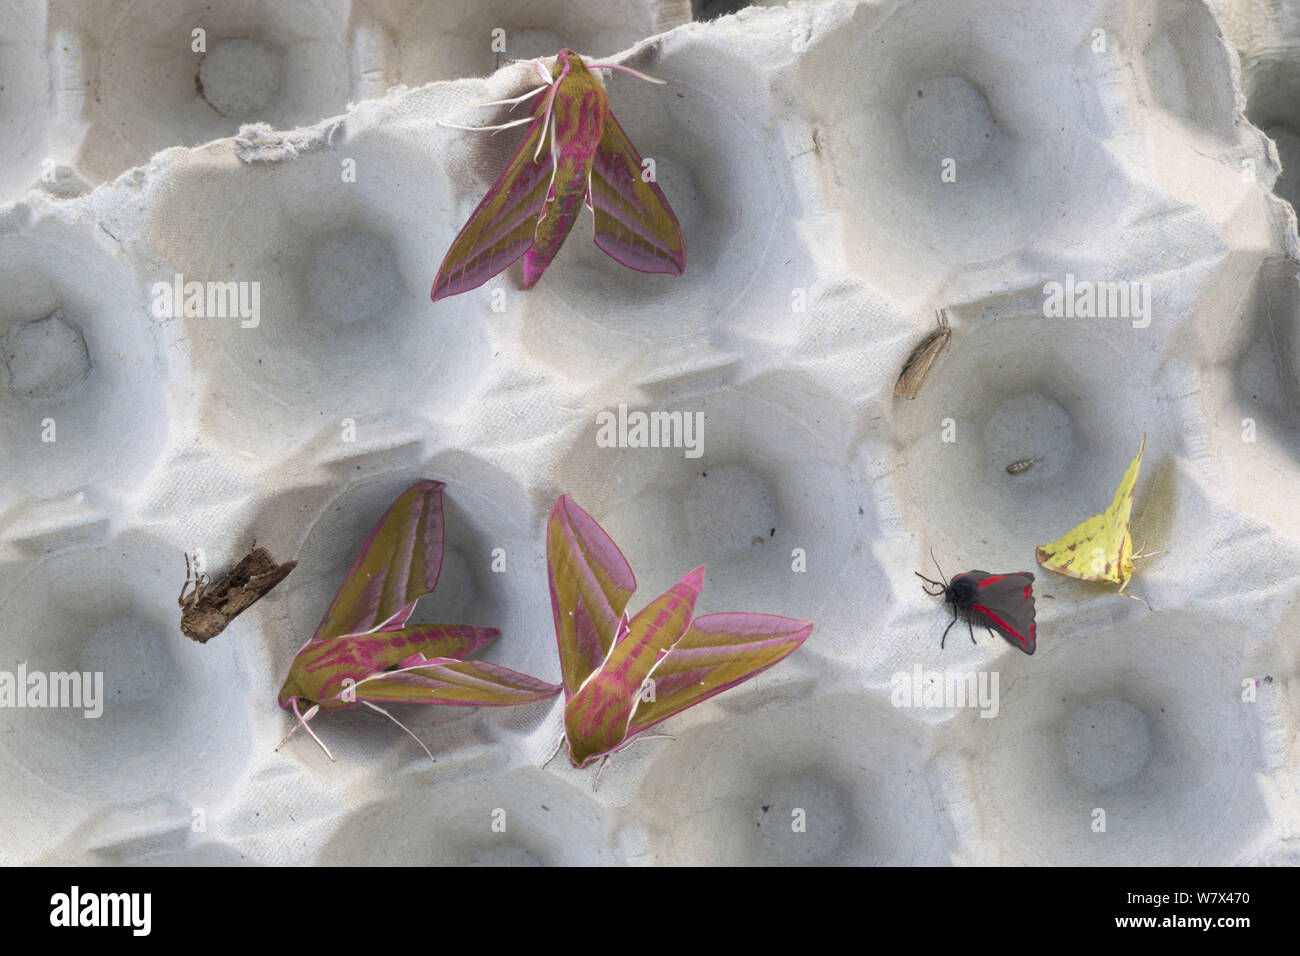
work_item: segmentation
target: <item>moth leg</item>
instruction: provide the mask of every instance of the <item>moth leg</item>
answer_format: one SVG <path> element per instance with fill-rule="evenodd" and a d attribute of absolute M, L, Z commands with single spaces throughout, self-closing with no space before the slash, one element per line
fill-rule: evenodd
<path fill-rule="evenodd" d="M 276 753 L 300 728 L 298 723 L 293 723 L 288 731 L 274 749 Z"/>
<path fill-rule="evenodd" d="M 329 750 L 307 724 L 307 721 L 311 719 L 319 709 L 319 704 L 314 704 L 305 715 L 299 712 L 297 703 L 298 697 L 293 697 L 292 702 L 293 710 L 301 726 L 317 743 L 326 754 L 332 762 L 337 762 Z M 299 725 L 296 725 L 284 739 L 286 740 Z"/>
<path fill-rule="evenodd" d="M 550 119 L 550 151 L 552 159 L 552 172 L 548 189 L 546 203 L 552 202 L 554 196 L 555 181 L 558 171 L 558 153 L 556 147 L 556 129 L 557 123 L 553 115 Z M 539 137 L 537 153 L 534 158 L 536 162 L 540 156 L 541 148 L 545 137 Z M 541 217 L 545 218 L 545 209 Z"/>
<path fill-rule="evenodd" d="M 431 761 L 436 764 L 436 760 L 429 749 L 419 737 L 387 711 L 368 701 L 363 700 L 362 703 L 387 717 L 404 730 L 409 735 L 419 743 L 429 757 Z"/>
<path fill-rule="evenodd" d="M 195 554 L 193 564 L 192 578 L 189 552 L 186 552 L 187 572 L 187 583 L 192 579 L 194 588 L 188 598 L 181 601 L 181 606 L 201 600 L 211 579 L 206 573 L 200 570 L 197 551 Z M 184 587 L 181 594 L 184 595 Z"/>
<path fill-rule="evenodd" d="M 968 627 L 968 631 L 971 637 L 972 643 L 977 645 L 977 641 L 975 639 L 973 635 L 973 629 L 969 620 L 967 618 Z"/>
<path fill-rule="evenodd" d="M 543 763 L 539 769 L 544 769 L 558 754 L 566 738 L 564 734 L 562 733 L 553 752 L 547 760 Z"/>
<path fill-rule="evenodd" d="M 593 784 L 593 793 L 598 790 L 599 782 L 600 777 L 605 767 L 610 760 L 610 755 L 606 755 L 602 760 L 597 772 L 595 780 Z"/>
<path fill-rule="evenodd" d="M 1131 576 L 1122 582 L 1117 592 L 1126 597 L 1141 601 L 1147 606 L 1148 610 L 1153 612 L 1153 608 L 1145 598 L 1140 598 L 1133 595 L 1125 593 L 1125 590 L 1132 579 Z M 1150 555 L 1144 554 L 1134 555 L 1133 558 L 1154 556 L 1154 554 L 1166 553 L 1165 552 L 1156 552 Z"/>
<path fill-rule="evenodd" d="M 953 619 L 945 630 L 945 631 L 941 639 L 941 650 L 943 649 L 947 634 L 950 630 L 952 626 L 956 623 L 957 619 L 956 615 L 954 613 Z"/>
<path fill-rule="evenodd" d="M 1143 597 L 1139 597 L 1132 594 L 1125 593 L 1125 589 L 1132 578 L 1128 578 L 1120 587 L 1117 592 L 1119 594 L 1127 598 L 1139 601 L 1145 604 L 1148 610 L 1153 612 L 1153 609 L 1149 602 Z"/>

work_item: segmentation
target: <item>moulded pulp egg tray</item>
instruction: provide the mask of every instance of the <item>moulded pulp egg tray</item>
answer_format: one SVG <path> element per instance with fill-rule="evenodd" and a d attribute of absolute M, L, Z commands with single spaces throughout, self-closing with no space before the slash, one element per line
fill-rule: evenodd
<path fill-rule="evenodd" d="M 1296 225 L 1281 164 L 1296 147 L 1300 38 L 1294 6 L 1147 0 L 1069 4 L 950 0 L 804 4 L 691 23 L 686 3 L 411 3 L 0 2 L 0 641 L 0 669 L 103 672 L 103 716 L 56 708 L 0 709 L 0 861 L 48 863 L 1209 863 L 1300 862 L 1297 629 L 1300 352 Z M 594 777 L 547 758 L 560 732 L 560 702 L 502 709 L 394 707 L 438 761 L 380 715 L 351 708 L 314 721 L 336 764 L 301 733 L 275 752 L 289 724 L 275 693 L 376 519 L 399 492 L 422 477 L 446 481 L 447 549 L 440 585 L 418 615 L 501 629 L 485 658 L 558 681 L 545 562 L 545 515 L 568 492 L 618 541 L 638 576 L 637 608 L 699 562 L 709 566 L 699 611 L 752 610 L 814 620 L 809 642 L 778 667 L 663 724 L 676 739 L 637 742 Z M 666 87 L 606 73 L 612 109 L 669 196 L 689 247 L 682 278 L 633 273 L 593 247 L 585 217 L 535 290 L 520 292 L 517 265 L 477 290 L 432 304 L 428 290 L 444 252 L 523 135 L 452 131 L 517 115 L 479 104 L 516 95 L 536 81 L 526 58 L 567 47 L 666 79 Z M 1037 568 L 1033 550 L 1104 507 L 1146 433 L 1133 539 L 1165 554 L 1140 563 L 1130 589 L 1152 606 Z M 946 570 L 1036 571 L 1038 653 L 956 627 L 912 573 L 932 574 L 931 549 Z M 231 566 L 255 541 L 298 569 L 206 646 L 180 635 L 176 602 L 187 549 L 202 548 L 210 573 Z M 619 407 L 703 414 L 702 456 L 679 449 L 599 447 L 596 415 Z M 1067 280 L 1135 283 L 1149 291 L 1149 319 L 1045 317 L 1044 287 Z M 258 283 L 259 319 L 157 317 L 155 295 L 178 275 L 185 281 Z M 971 708 L 897 706 L 895 675 L 998 672 L 997 716 Z M 894 380 L 943 307 L 954 333 L 916 401 L 895 399 Z M 1003 466 L 1029 456 L 1040 461 L 1014 477 Z"/>

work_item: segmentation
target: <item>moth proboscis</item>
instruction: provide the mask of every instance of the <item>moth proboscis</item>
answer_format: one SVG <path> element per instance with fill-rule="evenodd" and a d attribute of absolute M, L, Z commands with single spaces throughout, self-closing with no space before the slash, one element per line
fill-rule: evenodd
<path fill-rule="evenodd" d="M 951 328 L 947 321 L 946 310 L 941 310 L 935 315 L 940 326 L 914 349 L 906 361 L 895 387 L 895 394 L 912 400 L 916 397 L 926 377 L 951 337 Z"/>
<path fill-rule="evenodd" d="M 178 601 L 182 611 L 180 626 L 182 633 L 199 643 L 205 643 L 223 631 L 232 620 L 281 582 L 296 566 L 296 561 L 277 564 L 267 549 L 255 546 L 226 574 L 213 583 L 186 554 L 187 576 Z M 185 593 L 192 583 L 193 591 Z"/>

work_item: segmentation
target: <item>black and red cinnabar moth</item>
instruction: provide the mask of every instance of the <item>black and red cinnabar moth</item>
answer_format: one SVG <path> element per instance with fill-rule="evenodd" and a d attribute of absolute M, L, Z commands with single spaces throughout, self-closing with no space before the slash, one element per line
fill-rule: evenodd
<path fill-rule="evenodd" d="M 931 580 L 916 572 L 918 577 L 942 590 L 927 593 L 933 596 L 944 595 L 946 603 L 952 606 L 954 617 L 941 639 L 941 650 L 948 632 L 960 616 L 967 621 L 972 641 L 975 642 L 971 625 L 972 620 L 1003 635 L 1009 642 L 1031 656 L 1036 648 L 1035 607 L 1032 586 L 1034 575 L 1028 572 L 993 574 L 978 569 L 955 575 L 950 581 L 940 582 Z"/>

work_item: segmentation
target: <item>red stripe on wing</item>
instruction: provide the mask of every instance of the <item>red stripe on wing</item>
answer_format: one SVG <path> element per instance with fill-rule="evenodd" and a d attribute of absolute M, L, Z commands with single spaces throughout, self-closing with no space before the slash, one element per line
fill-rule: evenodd
<path fill-rule="evenodd" d="M 986 607 L 979 605 L 973 605 L 972 609 L 985 615 L 996 623 L 999 627 L 1019 640 L 1023 648 L 1027 650 L 1028 645 L 1026 639 L 1018 632 L 1001 618 Z M 1033 626 L 1031 623 L 1031 635 L 1032 637 Z"/>

